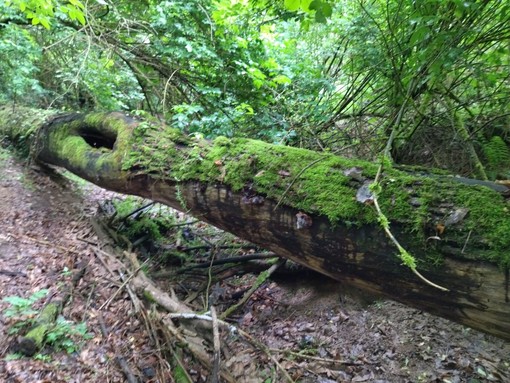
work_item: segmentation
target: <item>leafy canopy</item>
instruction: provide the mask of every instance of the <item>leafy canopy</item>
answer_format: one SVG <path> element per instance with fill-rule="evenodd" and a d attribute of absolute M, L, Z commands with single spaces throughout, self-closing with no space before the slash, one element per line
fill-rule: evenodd
<path fill-rule="evenodd" d="M 59 0 L 5 0 L 5 5 L 17 8 L 31 21 L 32 25 L 36 25 L 40 24 L 49 30 L 50 28 L 52 20 L 56 17 L 68 16 L 72 20 L 77 20 L 80 24 L 85 25 L 86 22 L 84 13 L 85 7 L 81 1 L 77 0 L 57 1 Z"/>

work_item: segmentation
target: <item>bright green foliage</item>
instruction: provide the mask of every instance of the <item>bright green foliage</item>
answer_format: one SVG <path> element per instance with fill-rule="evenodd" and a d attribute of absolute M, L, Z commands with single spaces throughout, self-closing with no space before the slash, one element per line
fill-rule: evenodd
<path fill-rule="evenodd" d="M 88 332 L 86 323 L 82 322 L 77 324 L 67 320 L 59 316 L 54 325 L 45 335 L 45 342 L 56 350 L 63 350 L 70 354 L 79 350 L 80 341 L 88 339 L 92 339 L 93 335 Z"/>
<path fill-rule="evenodd" d="M 33 323 L 35 315 L 39 312 L 33 308 L 34 304 L 44 297 L 48 294 L 48 290 L 43 289 L 35 292 L 27 298 L 23 298 L 18 296 L 11 296 L 3 298 L 3 301 L 9 303 L 11 306 L 4 310 L 3 314 L 5 317 L 12 318 L 15 322 L 13 326 L 9 328 L 9 333 L 18 333 L 21 328 Z"/>
<path fill-rule="evenodd" d="M 89 339 L 93 336 L 87 332 L 87 328 L 85 323 L 76 324 L 66 320 L 62 317 L 58 317 L 55 323 L 47 323 L 43 326 L 36 325 L 43 315 L 50 316 L 56 316 L 56 305 L 50 304 L 40 310 L 35 309 L 34 305 L 48 294 L 48 290 L 44 289 L 34 293 L 27 298 L 23 298 L 18 296 L 10 296 L 2 299 L 11 305 L 4 310 L 3 314 L 6 318 L 10 318 L 14 322 L 8 329 L 8 334 L 21 334 L 25 329 L 34 328 L 26 335 L 36 339 L 36 344 L 46 344 L 53 347 L 56 350 L 63 350 L 69 353 L 77 351 L 79 347 L 79 340 Z M 51 318 L 44 318 L 44 322 L 52 322 Z"/>
<path fill-rule="evenodd" d="M 84 4 L 78 0 L 69 0 L 65 1 L 51 0 L 5 0 L 5 5 L 18 8 L 33 25 L 41 25 L 47 29 L 50 29 L 53 18 L 63 15 L 67 15 L 72 20 L 77 20 L 80 24 L 85 25 L 85 16 L 84 12 L 85 8 Z"/>
<path fill-rule="evenodd" d="M 284 0 L 284 5 L 287 10 L 293 12 L 303 12 L 309 15 L 313 15 L 316 21 L 322 23 L 326 22 L 327 18 L 331 17 L 333 10 L 331 2 L 326 1 L 322 0 Z M 305 25 L 309 24 L 308 19 Z"/>

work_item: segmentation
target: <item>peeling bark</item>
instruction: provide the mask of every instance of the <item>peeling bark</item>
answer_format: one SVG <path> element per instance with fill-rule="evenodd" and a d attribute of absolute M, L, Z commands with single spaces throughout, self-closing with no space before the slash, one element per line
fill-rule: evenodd
<path fill-rule="evenodd" d="M 510 340 L 510 310 L 508 269 L 510 249 L 510 217 L 505 196 L 508 188 L 494 183 L 391 169 L 384 172 L 380 199 L 391 224 L 391 230 L 418 260 L 418 269 L 430 280 L 450 290 L 443 292 L 426 285 L 401 263 L 379 224 L 371 206 L 368 186 L 373 179 L 377 165 L 299 149 L 265 144 L 259 141 L 219 139 L 213 142 L 188 138 L 173 130 L 138 120 L 120 113 L 96 113 L 87 115 L 71 114 L 33 120 L 37 128 L 28 137 L 34 158 L 48 164 L 64 167 L 81 177 L 109 190 L 145 197 L 191 214 L 199 219 L 267 248 L 282 256 L 343 282 L 376 293 L 505 339 Z M 20 126 L 14 120 L 22 114 L 3 107 L 0 111 L 0 130 L 14 138 Z M 36 111 L 23 110 L 25 118 Z"/>

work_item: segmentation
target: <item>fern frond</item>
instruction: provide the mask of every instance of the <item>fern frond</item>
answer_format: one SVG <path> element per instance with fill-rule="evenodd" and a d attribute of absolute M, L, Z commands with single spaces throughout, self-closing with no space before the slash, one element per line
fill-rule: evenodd
<path fill-rule="evenodd" d="M 483 145 L 483 151 L 487 162 L 486 164 L 486 168 L 489 172 L 489 173 L 495 177 L 499 174 L 507 172 L 510 170 L 510 149 L 503 139 L 499 136 L 493 136 L 488 142 Z"/>

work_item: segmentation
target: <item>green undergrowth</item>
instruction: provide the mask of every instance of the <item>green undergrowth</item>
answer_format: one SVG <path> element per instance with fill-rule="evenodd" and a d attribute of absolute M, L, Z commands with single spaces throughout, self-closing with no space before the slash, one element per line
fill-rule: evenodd
<path fill-rule="evenodd" d="M 327 217 L 332 224 L 361 225 L 377 223 L 377 215 L 372 206 L 356 201 L 356 192 L 363 183 L 374 180 L 379 164 L 356 160 L 347 159 L 326 153 L 320 153 L 293 147 L 273 145 L 260 141 L 240 138 L 230 139 L 219 137 L 212 142 L 188 137 L 173 128 L 153 128 L 147 126 L 135 138 L 134 149 L 124 163 L 124 169 L 144 169 L 156 176 L 174 180 L 179 182 L 196 181 L 228 185 L 232 190 L 251 195 L 260 195 L 297 209 Z M 381 190 L 378 199 L 382 209 L 390 221 L 399 223 L 425 246 L 427 237 L 434 235 L 435 226 L 441 224 L 455 208 L 466 208 L 469 212 L 463 221 L 445 229 L 443 237 L 460 244 L 469 236 L 484 239 L 474 245 L 483 258 L 506 267 L 510 264 L 510 236 L 506 235 L 510 230 L 510 222 L 506 203 L 500 194 L 486 187 L 465 185 L 443 177 L 441 181 L 429 176 L 423 176 L 418 172 L 385 168 L 381 182 Z M 346 174 L 345 170 L 355 168 L 361 169 L 362 180 L 356 180 Z M 441 210 L 441 204 L 446 201 L 453 202 L 454 206 L 444 209 L 444 217 L 430 210 Z M 441 259 L 433 258 L 432 263 L 439 264 Z"/>
<path fill-rule="evenodd" d="M 57 316 L 56 309 L 51 303 L 41 308 L 36 308 L 35 305 L 48 294 L 48 290 L 44 289 L 35 292 L 27 298 L 23 298 L 19 296 L 11 296 L 3 298 L 3 301 L 10 305 L 2 312 L 4 317 L 10 319 L 10 325 L 7 331 L 9 335 L 26 336 L 35 340 L 38 347 L 49 346 L 55 351 L 64 351 L 71 353 L 78 351 L 83 340 L 91 339 L 92 335 L 87 330 L 86 322 L 77 323 L 67 320 L 61 316 Z M 39 323 L 44 315 L 52 316 L 55 314 L 56 318 L 44 326 Z M 33 357 L 39 359 L 48 356 L 43 354 L 41 349 L 33 350 L 38 352 Z M 7 355 L 7 359 L 15 359 L 22 356 L 16 353 Z"/>
<path fill-rule="evenodd" d="M 173 216 L 166 211 L 160 211 L 151 207 L 136 214 L 131 214 L 143 206 L 143 203 L 139 198 L 129 196 L 124 199 L 113 202 L 117 213 L 117 221 L 121 223 L 121 232 L 128 237 L 131 241 L 135 241 L 143 236 L 148 236 L 151 241 L 155 242 L 162 241 L 168 236 L 168 232 L 175 224 L 175 220 Z"/>

